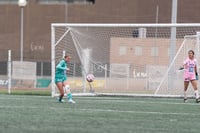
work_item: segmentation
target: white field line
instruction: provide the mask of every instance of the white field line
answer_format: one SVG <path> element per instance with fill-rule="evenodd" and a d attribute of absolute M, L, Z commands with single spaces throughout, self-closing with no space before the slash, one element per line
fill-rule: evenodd
<path fill-rule="evenodd" d="M 128 97 L 130 98 L 124 97 L 74 97 L 77 99 L 85 99 L 83 100 L 87 99 L 90 100 L 88 99 L 97 100 L 117 100 L 130 101 L 134 100 L 137 101 L 142 100 L 143 101 L 145 99 L 145 101 L 151 100 L 149 101 L 154 100 L 163 101 L 164 100 L 171 101 L 175 102 L 173 101 L 179 101 L 184 99 L 180 98 L 150 98 L 146 97 L 146 99 L 145 97 L 141 98 L 137 97 Z M 138 100 L 135 100 L 136 99 Z"/>
<path fill-rule="evenodd" d="M 175 99 L 177 98 L 158 98 L 160 97 L 156 98 L 152 98 L 146 97 L 147 98 L 143 97 L 145 98 L 133 97 L 116 97 L 118 96 L 114 97 L 105 97 L 107 96 L 103 97 L 94 97 L 96 96 L 92 97 L 91 96 L 87 97 L 83 97 L 85 96 L 81 97 L 82 96 L 78 97 L 74 97 L 74 98 L 79 99 L 99 99 L 103 100 L 101 99 L 116 100 L 123 99 L 127 100 L 134 99 L 161 99 L 174 100 L 172 101 L 177 100 L 179 100 L 179 98 Z M 33 98 L 44 98 L 46 99 L 51 98 L 53 97 L 47 96 L 36 96 L 32 95 L 28 96 L 16 95 L 1 95 L 0 93 L 0 99 L 14 99 L 21 98 L 19 99 L 26 98 L 28 99 Z"/>
<path fill-rule="evenodd" d="M 98 103 L 96 102 L 106 102 L 111 103 L 115 102 L 124 103 L 135 103 L 152 104 L 159 104 L 176 105 L 187 105 L 196 106 L 200 106 L 200 103 L 188 103 L 184 103 L 182 99 L 169 99 L 171 100 L 167 99 L 171 102 L 159 101 L 160 100 L 158 97 L 157 101 L 148 101 L 148 99 L 146 100 L 140 100 L 128 99 L 124 99 L 124 101 L 122 97 L 121 99 L 119 98 L 109 98 L 91 97 L 91 101 L 89 96 L 88 99 L 84 97 L 80 97 L 82 98 L 77 98 L 78 100 L 82 99 L 84 100 L 80 102 L 88 101 L 93 102 L 94 102 Z M 18 98 L 14 97 L 0 97 L 0 99 L 6 100 L 4 99 L 11 100 L 26 100 L 24 99 L 33 101 L 35 100 L 30 97 L 16 97 Z M 40 99 L 40 101 L 45 101 L 49 99 L 49 100 L 53 98 L 47 97 L 46 98 L 48 99 Z M 193 99 L 189 99 L 189 101 L 193 101 L 195 102 L 195 100 Z M 180 101 L 182 100 L 182 102 L 180 103 L 175 101 Z M 162 98 L 161 99 L 162 101 Z"/>
<path fill-rule="evenodd" d="M 167 102 L 159 101 L 159 98 L 158 101 L 155 102 L 146 100 L 146 101 L 135 100 L 133 99 L 132 101 L 128 100 L 110 100 L 106 99 L 100 100 L 94 99 L 96 100 L 92 99 L 92 100 L 87 99 L 89 100 L 84 99 L 84 101 L 96 102 L 99 101 L 99 102 L 102 101 L 110 103 L 114 101 L 114 102 L 127 103 L 137 103 L 152 104 L 161 104 L 176 105 L 189 105 L 200 106 L 200 103 L 187 103 L 181 102 L 183 103 L 171 102 Z M 191 100 L 193 100 L 195 102 L 192 98 Z M 175 99 L 174 101 L 176 101 Z"/>
<path fill-rule="evenodd" d="M 37 98 L 52 98 L 50 96 L 46 96 L 32 95 L 8 95 L 0 94 L 0 99 L 11 98 L 32 98 L 30 97 Z"/>
<path fill-rule="evenodd" d="M 128 114 L 126 113 L 137 114 L 142 114 L 159 115 L 178 115 L 183 116 L 181 115 L 186 116 L 200 116 L 200 113 L 179 113 L 167 112 L 151 111 L 153 112 L 146 111 L 142 111 L 126 110 L 122 110 L 106 109 L 95 109 L 89 108 L 85 109 L 83 108 L 79 109 L 78 108 L 74 109 L 66 109 L 69 111 L 78 112 L 76 111 L 84 112 L 82 111 L 94 113 L 94 112 L 98 112 L 115 113 L 121 113 Z M 26 109 L 44 109 L 44 107 L 34 106 L 0 106 L 0 109 L 23 109 L 21 108 Z M 67 108 L 62 108 L 48 107 L 48 109 L 55 110 L 64 110 Z"/>
<path fill-rule="evenodd" d="M 184 115 L 188 116 L 186 115 L 193 116 L 199 116 L 200 114 L 200 113 L 191 113 L 193 114 L 189 113 L 179 113 L 165 112 L 158 112 L 154 111 L 156 112 L 142 111 L 130 111 L 118 110 L 104 109 L 78 109 L 82 111 L 98 112 L 105 112 L 120 113 L 126 113 L 141 114 L 148 114 L 163 115 L 182 115 L 186 116 Z"/>

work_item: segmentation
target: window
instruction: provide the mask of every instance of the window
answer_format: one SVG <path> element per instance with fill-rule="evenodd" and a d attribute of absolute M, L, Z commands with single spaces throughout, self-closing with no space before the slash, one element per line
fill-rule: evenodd
<path fill-rule="evenodd" d="M 37 3 L 46 4 L 60 4 L 71 3 L 75 0 L 36 0 L 39 2 Z"/>
<path fill-rule="evenodd" d="M 7 62 L 5 61 L 6 62 L 1 61 L 0 64 L 0 75 L 7 75 L 7 70 L 8 66 L 7 68 Z"/>
<path fill-rule="evenodd" d="M 37 76 L 50 76 L 51 74 L 51 63 L 49 62 L 37 62 Z"/>
<path fill-rule="evenodd" d="M 151 56 L 158 56 L 158 47 L 152 47 L 151 50 Z"/>
<path fill-rule="evenodd" d="M 135 49 L 135 55 L 137 56 L 141 56 L 142 54 L 142 47 L 140 46 L 136 46 Z"/>
<path fill-rule="evenodd" d="M 18 0 L 0 0 L 0 4 L 18 4 Z"/>
<path fill-rule="evenodd" d="M 90 3 L 94 4 L 95 2 L 95 0 L 37 0 L 38 3 L 45 4 L 60 4 L 73 3 Z"/>
<path fill-rule="evenodd" d="M 121 56 L 122 55 L 126 55 L 127 53 L 127 47 L 125 46 L 120 46 L 119 49 L 119 55 Z"/>

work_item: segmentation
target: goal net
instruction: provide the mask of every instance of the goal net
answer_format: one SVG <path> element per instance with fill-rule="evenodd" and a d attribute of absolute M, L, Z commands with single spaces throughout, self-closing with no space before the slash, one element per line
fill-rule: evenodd
<path fill-rule="evenodd" d="M 68 77 L 68 80 L 73 92 L 83 93 L 95 92 L 95 94 L 135 95 L 158 96 L 181 96 L 183 92 L 183 72 L 177 69 L 182 65 L 184 60 L 187 56 L 187 49 L 193 49 L 196 53 L 196 57 L 199 56 L 199 38 L 197 32 L 200 31 L 200 24 L 71 24 L 55 23 L 51 25 L 51 39 L 52 55 L 51 59 L 52 67 L 52 96 L 54 96 L 58 93 L 54 81 L 56 64 L 62 59 L 64 54 L 71 54 L 72 59 L 68 66 L 71 70 L 67 73 Z M 95 80 L 89 85 L 86 80 L 86 74 L 92 74 L 95 76 Z"/>
<path fill-rule="evenodd" d="M 185 36 L 183 41 L 176 53 L 176 54 L 169 66 L 167 70 L 164 74 L 157 87 L 155 94 L 166 95 L 166 94 L 171 95 L 175 95 L 179 96 L 180 94 L 180 92 L 182 92 L 184 87 L 183 82 L 183 77 L 184 69 L 181 69 L 182 66 L 183 68 L 183 63 L 186 58 L 187 58 L 188 52 L 189 50 L 193 50 L 195 53 L 195 57 L 197 60 L 197 62 L 199 63 L 200 59 L 199 61 L 200 54 L 199 48 L 200 49 L 199 45 L 199 41 L 200 35 L 198 31 L 196 35 L 190 35 Z M 194 92 L 192 86 L 189 86 L 189 88 L 187 92 L 189 95 L 193 96 Z M 197 65 L 197 70 L 199 73 L 199 64 Z"/>

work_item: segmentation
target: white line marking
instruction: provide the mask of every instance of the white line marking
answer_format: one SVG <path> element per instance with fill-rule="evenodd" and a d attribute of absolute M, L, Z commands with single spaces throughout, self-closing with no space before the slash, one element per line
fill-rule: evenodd
<path fill-rule="evenodd" d="M 152 104 L 166 104 L 171 105 L 169 104 L 174 105 L 187 105 L 200 106 L 200 102 L 199 104 L 197 103 L 187 103 L 181 102 L 183 103 L 173 102 L 173 101 L 169 102 L 161 101 L 158 99 L 158 101 L 147 101 L 149 100 L 144 101 L 131 99 L 124 100 L 118 99 L 100 99 L 102 100 L 98 99 L 91 99 L 93 100 L 88 99 L 84 99 L 84 101 L 97 102 L 97 101 L 101 102 L 102 101 L 107 102 L 111 103 L 109 102 L 113 102 L 128 103 L 137 103 Z M 178 100 L 176 99 L 173 100 L 176 101 L 181 101 L 181 99 Z M 194 102 L 194 99 L 190 99 L 193 100 Z"/>
<path fill-rule="evenodd" d="M 83 111 L 99 112 L 110 112 L 114 113 L 112 112 L 119 113 L 126 113 L 141 114 L 148 114 L 163 115 L 184 115 L 195 116 L 200 115 L 200 113 L 191 113 L 193 114 L 189 113 L 179 113 L 165 112 L 151 112 L 145 111 L 147 112 L 143 111 L 130 111 L 118 110 L 104 109 L 79 109 Z"/>
<path fill-rule="evenodd" d="M 90 109 L 92 108 L 84 109 L 85 108 L 77 109 L 79 108 L 74 109 L 66 108 L 62 107 L 64 108 L 59 107 L 57 108 L 53 107 L 49 107 L 46 109 L 57 110 L 63 110 L 67 109 L 68 111 L 72 111 L 74 112 L 79 111 L 83 112 L 81 111 L 92 112 L 104 112 L 111 113 L 109 112 L 114 113 L 122 113 L 127 114 L 125 113 L 139 114 L 143 114 L 160 115 L 176 115 L 193 116 L 200 116 L 200 113 L 180 113 L 176 112 L 178 113 L 169 112 L 149 111 L 142 111 L 126 110 L 121 110 L 105 109 Z M 23 109 L 21 108 L 30 109 L 43 109 L 44 111 L 44 107 L 34 106 L 0 106 L 0 109 Z"/>
<path fill-rule="evenodd" d="M 168 100 L 171 102 L 166 102 L 162 100 L 166 100 L 164 99 L 157 99 L 157 101 L 151 101 L 151 98 L 149 102 L 148 99 L 144 100 L 139 100 L 136 98 L 137 99 L 136 101 L 133 97 L 133 99 L 115 98 L 95 97 L 91 97 L 91 100 L 90 97 L 88 99 L 84 97 L 78 98 L 74 98 L 77 99 L 83 99 L 83 101 L 98 102 L 96 101 L 101 102 L 112 102 L 129 103 L 135 103 L 152 104 L 159 104 L 176 105 L 185 105 L 196 106 L 200 106 L 200 103 L 192 103 L 176 102 L 177 101 L 181 101 L 182 99 L 165 99 Z M 32 99 L 32 97 L 25 97 L 21 96 L 23 97 L 0 97 L 0 99 L 6 100 L 4 99 L 11 100 L 25 100 L 23 99 L 34 101 L 34 99 Z M 40 101 L 47 101 L 45 99 L 51 99 L 53 98 L 51 98 L 46 96 L 42 96 L 44 99 L 40 99 Z M 188 100 L 194 101 L 194 99 L 190 99 Z M 38 97 L 33 97 L 35 98 L 36 98 Z M 154 97 L 153 100 L 155 100 Z"/>

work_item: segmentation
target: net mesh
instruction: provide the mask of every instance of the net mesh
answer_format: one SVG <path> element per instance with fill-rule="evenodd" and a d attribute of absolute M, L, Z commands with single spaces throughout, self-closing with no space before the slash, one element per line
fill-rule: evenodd
<path fill-rule="evenodd" d="M 199 36 L 197 35 L 193 35 L 195 36 L 185 36 L 184 40 L 179 48 L 173 61 L 169 66 L 167 70 L 160 81 L 157 89 L 155 93 L 157 94 L 180 95 L 180 92 L 182 92 L 184 87 L 183 82 L 183 76 L 184 70 L 180 69 L 183 65 L 184 60 L 187 58 L 187 54 L 189 50 L 193 50 L 195 53 L 196 54 L 195 57 L 198 61 L 198 62 L 199 63 Z M 189 88 L 187 92 L 189 95 L 193 95 L 194 93 L 192 86 L 189 86 Z M 197 71 L 199 71 L 198 68 Z M 198 66 L 200 65 L 198 64 Z"/>
<path fill-rule="evenodd" d="M 109 27 L 108 25 L 94 26 L 87 25 L 79 26 L 74 25 L 72 26 L 65 24 L 67 25 L 53 25 L 54 31 L 52 33 L 55 40 L 52 45 L 56 49 L 51 53 L 55 53 L 55 60 L 52 58 L 56 65 L 63 57 L 63 53 L 72 55 L 72 59 L 69 64 L 70 70 L 68 73 L 68 80 L 74 92 L 89 92 L 90 90 L 89 86 L 85 79 L 85 76 L 90 73 L 94 74 L 95 79 L 92 85 L 94 92 L 99 93 L 121 93 L 144 94 L 154 94 L 173 95 L 181 95 L 183 90 L 183 79 L 181 73 L 177 71 L 187 56 L 187 49 L 195 49 L 198 53 L 197 46 L 197 41 L 196 36 L 196 32 L 200 30 L 200 26 L 180 26 L 176 27 L 176 53 L 181 48 L 174 62 L 173 69 L 174 76 L 167 73 L 168 69 L 172 72 L 171 68 L 169 68 L 171 61 L 170 58 L 173 54 L 170 49 L 173 43 L 170 38 L 172 26 L 156 26 L 156 24 L 152 26 L 141 25 L 129 26 L 122 26 L 118 25 Z M 170 76 L 174 80 L 174 84 L 169 88 L 169 81 Z M 162 80 L 165 78 L 164 83 Z M 54 70 L 55 66 L 52 67 Z"/>

